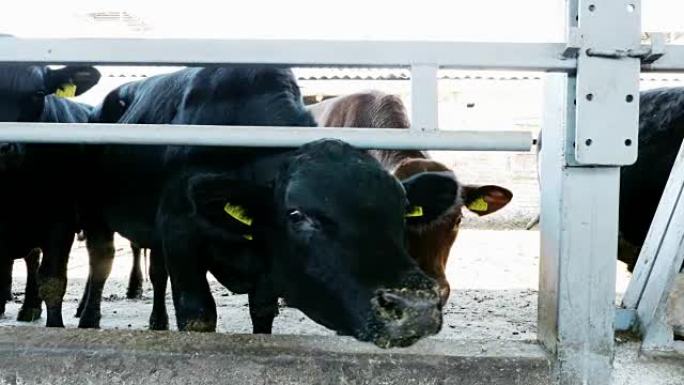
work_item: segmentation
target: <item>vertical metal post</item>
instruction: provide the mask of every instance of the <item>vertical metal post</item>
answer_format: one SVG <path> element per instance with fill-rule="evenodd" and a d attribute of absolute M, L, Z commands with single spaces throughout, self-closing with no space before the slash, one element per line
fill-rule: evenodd
<path fill-rule="evenodd" d="M 549 74 L 546 82 L 545 109 L 541 174 L 541 248 L 538 323 L 540 341 L 557 357 L 556 371 L 561 385 L 609 384 L 613 354 L 613 330 L 617 242 L 619 167 L 571 167 L 567 160 L 568 141 L 572 141 L 574 128 L 574 100 L 576 85 L 575 79 L 562 74 Z"/>
<path fill-rule="evenodd" d="M 613 331 L 618 222 L 619 184 L 619 166 L 631 163 L 636 159 L 638 116 L 638 85 L 639 61 L 620 54 L 638 46 L 639 22 L 639 0 L 567 0 L 567 37 L 580 37 L 577 75 L 547 74 L 543 131 L 543 144 L 540 170 L 542 195 L 540 224 L 541 232 L 540 288 L 539 301 L 539 340 L 557 356 L 556 369 L 561 385 L 609 384 L 614 350 Z"/>
<path fill-rule="evenodd" d="M 433 64 L 427 65 L 421 64 L 411 66 L 411 91 L 412 129 L 423 131 L 437 129 L 438 125 L 438 66 Z"/>

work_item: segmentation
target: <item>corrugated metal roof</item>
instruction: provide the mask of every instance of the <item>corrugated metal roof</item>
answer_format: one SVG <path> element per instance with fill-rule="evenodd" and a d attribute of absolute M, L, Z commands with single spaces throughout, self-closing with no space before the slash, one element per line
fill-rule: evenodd
<path fill-rule="evenodd" d="M 296 68 L 294 70 L 299 80 L 405 80 L 410 79 L 410 73 L 409 69 L 387 68 Z M 471 71 L 439 70 L 439 79 L 459 80 L 541 80 L 541 75 L 537 73 L 533 73 L 482 71 Z"/>
<path fill-rule="evenodd" d="M 404 80 L 410 79 L 410 73 L 409 69 L 393 68 L 294 68 L 294 73 L 300 81 L 336 80 L 355 81 Z M 478 80 L 501 81 L 539 81 L 543 79 L 543 73 L 486 71 L 439 70 L 439 78 L 443 80 Z M 128 78 L 135 80 L 173 71 L 184 67 L 133 67 L 98 67 L 103 77 L 116 78 Z M 646 73 L 641 75 L 641 81 L 671 83 L 684 82 L 684 74 L 668 74 Z"/>
<path fill-rule="evenodd" d="M 294 68 L 293 71 L 299 80 L 362 80 L 366 81 L 385 80 L 410 80 L 410 73 L 409 69 L 393 68 L 323 68 Z M 439 70 L 439 79 L 460 80 L 542 80 L 542 74 L 534 73 L 483 71 L 469 71 Z M 127 78 L 144 78 L 158 74 L 171 72 L 183 67 L 97 67 L 104 77 Z"/>

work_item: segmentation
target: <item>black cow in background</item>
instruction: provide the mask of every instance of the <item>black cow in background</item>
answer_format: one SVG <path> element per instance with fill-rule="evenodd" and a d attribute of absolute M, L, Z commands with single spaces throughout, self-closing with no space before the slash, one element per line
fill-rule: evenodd
<path fill-rule="evenodd" d="M 11 143 L 0 143 L 0 233 L 0 282 L 2 309 L 11 292 L 12 265 L 14 259 L 26 258 L 28 274 L 25 300 L 17 318 L 22 321 L 31 321 L 41 316 L 41 298 L 46 304 L 48 313 L 47 326 L 63 326 L 61 311 L 62 298 L 66 287 L 66 265 L 77 226 L 76 197 L 78 187 L 70 172 L 80 164 L 79 146 Z M 0 65 L 0 122 L 46 122 L 69 123 L 88 122 L 91 107 L 67 100 L 60 96 L 76 96 L 88 90 L 98 82 L 100 75 L 97 70 L 91 67 L 70 66 L 55 70 L 44 66 L 10 65 Z M 43 254 L 43 259 L 38 269 L 40 250 Z"/>
<path fill-rule="evenodd" d="M 631 272 L 635 266 L 640 249 L 644 242 L 676 157 L 684 137 L 684 88 L 662 88 L 642 92 L 640 96 L 638 159 L 635 164 L 621 168 L 620 209 L 620 260 L 626 263 Z"/>
<path fill-rule="evenodd" d="M 620 176 L 619 237 L 618 259 L 626 264 L 629 271 L 633 271 L 666 184 L 677 154 L 684 138 L 684 88 L 662 88 L 641 92 L 640 99 L 638 153 L 638 159 L 634 164 L 622 167 Z M 539 155 L 542 150 L 542 137 L 540 132 L 538 141 Z M 530 222 L 529 229 L 537 223 Z"/>
<path fill-rule="evenodd" d="M 419 173 L 400 183 L 369 155 L 337 140 L 322 140 L 294 149 L 265 149 L 186 146 L 94 146 L 85 165 L 95 177 L 86 192 L 82 219 L 95 274 L 90 292 L 100 293 L 110 268 L 114 250 L 112 240 L 115 231 L 151 252 L 151 277 L 156 295 L 150 328 L 166 328 L 163 303 L 168 268 L 179 330 L 215 331 L 216 309 L 205 274 L 209 271 L 232 292 L 248 294 L 254 329 L 269 328 L 277 311 L 277 297 L 281 297 L 319 323 L 337 331 L 384 347 L 409 345 L 421 337 L 436 333 L 442 325 L 437 283 L 425 275 L 407 253 L 404 243 L 404 213 L 413 205 L 423 206 L 426 212 L 439 214 L 458 200 L 458 184 L 453 176 L 434 172 Z M 119 122 L 136 123 L 315 126 L 315 122 L 305 110 L 297 84 L 289 70 L 266 67 L 244 67 L 192 68 L 134 83 L 138 90 Z M 80 319 L 97 326 L 100 302 L 89 300 Z M 453 192 L 436 199 L 429 193 L 433 188 Z M 97 111 L 107 111 L 106 104 Z"/>
<path fill-rule="evenodd" d="M 91 123 L 117 123 L 121 118 L 129 106 L 132 102 L 135 95 L 135 90 L 141 82 L 132 82 L 121 86 L 107 95 L 104 101 L 92 110 L 89 121 Z M 129 281 L 126 293 L 126 297 L 130 299 L 137 299 L 142 298 L 143 288 L 143 273 L 141 267 L 141 262 L 143 251 L 140 246 L 130 241 L 130 247 L 132 252 L 133 260 L 131 271 L 129 275 Z M 80 317 L 85 307 L 91 292 L 92 271 L 89 271 L 89 276 L 81 299 L 76 312 L 76 317 Z M 78 241 L 85 241 L 85 235 L 82 230 L 78 235 Z M 92 302 L 99 303 L 98 293 L 94 292 Z M 144 250 L 145 255 L 148 256 L 148 250 Z"/>

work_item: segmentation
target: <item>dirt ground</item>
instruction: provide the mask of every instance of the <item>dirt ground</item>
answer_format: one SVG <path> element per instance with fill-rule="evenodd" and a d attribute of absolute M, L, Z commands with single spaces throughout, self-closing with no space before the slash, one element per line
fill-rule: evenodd
<path fill-rule="evenodd" d="M 452 286 L 452 294 L 445 310 L 445 322 L 443 330 L 436 338 L 481 339 L 535 339 L 539 255 L 537 231 L 462 230 L 452 251 L 447 270 L 448 278 Z M 148 279 L 144 284 L 144 294 L 142 300 L 127 300 L 125 294 L 132 258 L 127 242 L 123 239 L 117 238 L 117 255 L 112 273 L 105 287 L 101 327 L 106 328 L 124 328 L 145 329 L 152 302 L 152 288 Z M 219 332 L 246 333 L 251 332 L 246 295 L 234 295 L 210 278 L 219 313 Z M 73 316 L 84 286 L 88 270 L 87 254 L 83 243 L 77 242 L 72 253 L 68 271 L 69 281 L 64 307 L 65 324 L 69 327 L 76 327 L 78 322 Z M 332 334 L 328 330 L 314 323 L 296 309 L 283 308 L 274 325 L 274 332 L 288 334 Z M 0 321 L 0 325 L 16 325 L 14 318 L 22 301 L 25 279 L 23 260 L 15 261 L 15 278 L 13 288 L 16 300 L 8 306 L 6 314 Z M 174 311 L 169 292 L 168 298 L 169 312 Z M 38 327 L 44 323 L 42 319 L 33 323 Z M 624 288 L 627 277 L 619 282 Z"/>
<path fill-rule="evenodd" d="M 539 235 L 538 231 L 465 229 L 460 232 L 449 261 L 447 272 L 453 291 L 444 313 L 444 327 L 439 334 L 430 338 L 445 339 L 489 340 L 493 339 L 514 340 L 535 340 L 539 251 Z M 101 326 L 108 329 L 146 329 L 152 302 L 152 289 L 148 279 L 145 283 L 143 300 L 127 300 L 125 294 L 132 257 L 127 241 L 117 238 L 117 255 L 112 274 L 105 288 Z M 648 360 L 638 355 L 638 342 L 622 337 L 618 339 L 613 385 L 681 385 L 684 381 L 684 359 Z M 218 331 L 226 333 L 251 333 L 246 295 L 234 295 L 210 278 L 219 314 Z M 73 317 L 87 276 L 87 254 L 83 243 L 76 243 L 69 264 L 69 282 L 64 307 L 65 324 L 69 328 L 77 327 L 78 319 Z M 304 314 L 295 309 L 283 308 L 274 325 L 274 334 L 293 334 L 329 335 L 333 333 L 309 320 Z M 6 315 L 0 320 L 0 326 L 18 325 L 15 319 L 23 296 L 25 277 L 23 261 L 15 261 L 14 302 L 8 304 Z M 618 266 L 617 292 L 619 297 L 626 287 L 629 277 L 623 266 Z M 173 329 L 175 323 L 169 293 L 168 304 Z M 30 325 L 41 327 L 45 321 L 43 317 Z"/>

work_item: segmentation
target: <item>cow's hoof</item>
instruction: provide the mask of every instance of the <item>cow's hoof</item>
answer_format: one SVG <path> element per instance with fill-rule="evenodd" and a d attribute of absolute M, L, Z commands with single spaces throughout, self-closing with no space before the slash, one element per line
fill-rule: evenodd
<path fill-rule="evenodd" d="M 82 315 L 80 318 L 78 327 L 80 328 L 89 329 L 96 329 L 100 328 L 100 320 L 101 316 L 100 315 L 96 315 L 90 316 L 86 314 L 87 315 Z"/>
<path fill-rule="evenodd" d="M 150 317 L 149 324 L 149 329 L 152 330 L 168 330 L 169 328 L 168 316 L 165 314 L 161 316 L 158 316 L 154 314 L 153 313 Z"/>
<path fill-rule="evenodd" d="M 28 308 L 22 307 L 19 311 L 17 317 L 17 321 L 24 322 L 32 322 L 39 319 L 41 317 L 42 311 L 41 307 L 33 308 Z"/>
<path fill-rule="evenodd" d="M 130 287 L 130 285 L 127 291 L 126 296 L 128 299 L 142 299 L 142 297 L 143 291 L 142 286 L 134 287 Z"/>
<path fill-rule="evenodd" d="M 216 322 L 211 322 L 204 320 L 197 319 L 188 321 L 182 331 L 195 332 L 215 332 L 216 326 Z"/>
<path fill-rule="evenodd" d="M 55 327 L 64 328 L 63 318 L 61 312 L 61 307 L 51 307 L 47 306 L 47 314 L 46 327 Z"/>

